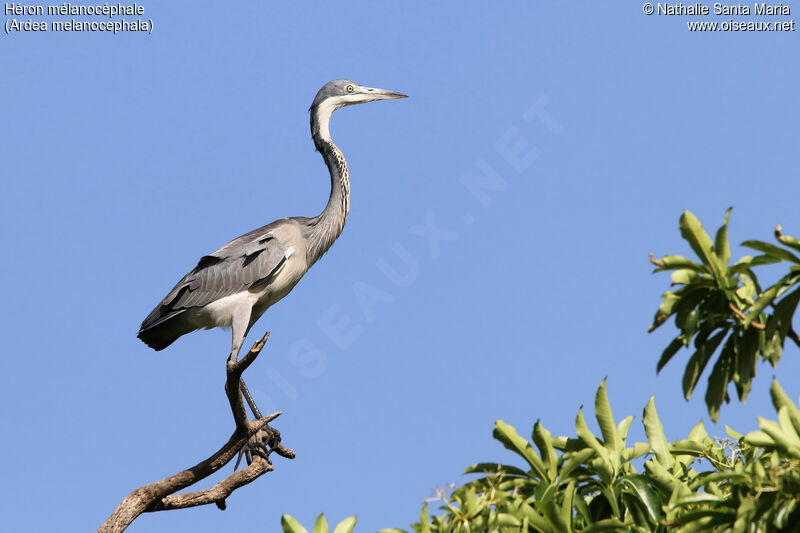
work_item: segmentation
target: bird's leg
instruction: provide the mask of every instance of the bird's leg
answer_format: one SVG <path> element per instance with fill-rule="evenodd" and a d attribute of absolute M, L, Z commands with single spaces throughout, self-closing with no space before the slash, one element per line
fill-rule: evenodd
<path fill-rule="evenodd" d="M 238 357 L 246 335 L 247 333 L 251 312 L 251 308 L 246 308 L 242 309 L 239 309 L 234 313 L 231 324 L 232 330 L 232 346 L 229 359 L 234 362 L 238 361 Z"/>
<path fill-rule="evenodd" d="M 249 325 L 251 310 L 246 309 L 235 312 L 232 322 L 232 347 L 230 357 L 234 362 L 238 360 L 238 357 L 245 338 L 249 329 Z M 240 381 L 240 389 L 255 418 L 261 418 L 262 415 L 242 378 Z"/>
<path fill-rule="evenodd" d="M 255 418 L 259 419 L 263 417 L 262 413 L 256 404 L 250 392 L 243 379 L 240 379 L 240 388 L 244 397 L 248 404 Z M 264 431 L 268 432 L 268 438 L 262 440 L 266 441 L 265 444 L 271 448 L 275 445 L 280 443 L 281 439 L 280 431 L 269 426 L 265 426 Z"/>
<path fill-rule="evenodd" d="M 281 438 L 280 432 L 276 429 L 266 424 L 259 432 L 252 437 L 239 453 L 234 470 L 238 467 L 243 455 L 248 465 L 252 462 L 252 456 L 257 455 L 269 461 L 269 454 L 273 451 L 275 447 L 280 446 Z M 240 388 L 256 419 L 263 417 L 243 379 L 240 379 Z"/>
<path fill-rule="evenodd" d="M 267 425 L 249 440 L 240 452 L 235 468 L 237 468 L 243 454 L 250 465 L 253 455 L 259 455 L 268 461 L 268 456 L 274 447 L 280 443 L 281 437 L 277 430 Z M 237 362 L 240 351 L 249 328 L 251 310 L 247 308 L 235 313 L 232 322 L 232 347 L 229 359 Z M 240 389 L 255 418 L 260 419 L 262 415 L 243 379 L 240 378 Z"/>
<path fill-rule="evenodd" d="M 262 429 L 251 438 L 240 451 L 234 469 L 238 468 L 242 458 L 244 456 L 248 465 L 251 464 L 253 455 L 257 455 L 269 461 L 269 454 L 277 447 L 282 448 L 281 444 L 281 436 L 278 430 L 266 424 Z M 263 417 L 243 379 L 240 379 L 240 388 L 256 420 Z M 283 454 L 279 448 L 279 454 Z"/>
<path fill-rule="evenodd" d="M 262 414 L 260 410 L 256 404 L 250 392 L 243 379 L 240 379 L 240 388 L 243 395 L 255 418 L 262 418 Z"/>

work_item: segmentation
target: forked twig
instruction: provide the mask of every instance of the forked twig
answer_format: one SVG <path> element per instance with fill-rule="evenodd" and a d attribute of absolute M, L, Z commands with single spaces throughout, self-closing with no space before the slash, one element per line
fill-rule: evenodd
<path fill-rule="evenodd" d="M 225 509 L 225 500 L 233 491 L 253 481 L 262 475 L 274 469 L 268 458 L 269 452 L 274 451 L 281 456 L 292 459 L 296 456 L 293 451 L 281 445 L 278 439 L 272 438 L 277 432 L 268 427 L 268 423 L 280 416 L 281 411 L 253 420 L 248 420 L 239 385 L 243 373 L 257 357 L 263 348 L 269 335 L 268 331 L 244 357 L 237 361 L 228 360 L 225 390 L 235 422 L 235 430 L 227 442 L 209 458 L 181 472 L 137 489 L 127 495 L 97 531 L 103 533 L 120 532 L 127 528 L 141 513 L 179 509 L 214 503 L 221 509 Z M 268 448 L 266 453 L 251 453 L 248 466 L 235 472 L 223 480 L 208 488 L 180 494 L 174 494 L 197 483 L 221 469 L 248 445 L 254 448 Z"/>

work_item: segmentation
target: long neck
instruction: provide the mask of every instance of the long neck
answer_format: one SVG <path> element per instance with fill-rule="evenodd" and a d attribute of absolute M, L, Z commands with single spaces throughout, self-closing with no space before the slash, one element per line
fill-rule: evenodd
<path fill-rule="evenodd" d="M 350 194 L 349 172 L 345 158 L 341 151 L 331 140 L 329 129 L 330 116 L 334 108 L 323 104 L 311 109 L 311 124 L 312 138 L 317 149 L 321 154 L 329 170 L 331 179 L 331 190 L 328 202 L 324 210 L 320 214 L 309 221 L 309 246 L 307 254 L 310 265 L 316 262 L 330 247 L 342 232 L 349 212 Z"/>

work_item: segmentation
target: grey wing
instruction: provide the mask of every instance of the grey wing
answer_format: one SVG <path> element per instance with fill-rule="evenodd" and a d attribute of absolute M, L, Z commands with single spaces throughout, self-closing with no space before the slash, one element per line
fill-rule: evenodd
<path fill-rule="evenodd" d="M 287 255 L 285 248 L 266 226 L 236 239 L 211 254 L 202 257 L 195 268 L 186 275 L 167 295 L 142 323 L 140 330 L 140 338 L 143 331 L 154 328 L 191 308 L 199 308 L 222 298 L 269 283 L 280 271 L 286 263 Z"/>

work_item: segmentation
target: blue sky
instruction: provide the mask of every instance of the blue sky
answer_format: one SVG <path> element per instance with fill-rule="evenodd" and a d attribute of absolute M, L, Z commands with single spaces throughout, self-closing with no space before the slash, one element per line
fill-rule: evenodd
<path fill-rule="evenodd" d="M 321 84 L 341 77 L 410 94 L 410 99 L 347 108 L 334 114 L 330 130 L 351 164 L 352 212 L 342 237 L 285 300 L 270 309 L 252 330 L 248 343 L 271 329 L 269 345 L 246 376 L 265 410 L 284 410 L 276 425 L 299 457 L 275 462 L 276 470 L 230 497 L 225 513 L 212 507 L 142 516 L 129 531 L 278 530 L 281 513 L 291 513 L 307 525 L 323 510 L 334 521 L 357 513 L 361 532 L 409 525 L 435 487 L 465 480 L 460 474 L 470 463 L 510 458 L 490 436 L 494 420 L 501 417 L 527 435 L 537 418 L 554 434 L 574 434 L 574 416 L 606 375 L 615 417 L 638 415 L 653 393 L 669 438 L 682 437 L 702 417 L 713 434 L 724 435 L 724 423 L 744 432 L 755 428 L 757 414 L 772 415 L 767 386 L 775 371 L 762 365 L 748 403 L 724 406 L 719 427 L 708 422 L 701 391 L 687 404 L 679 391 L 685 352 L 657 376 L 655 362 L 674 332 L 672 324 L 649 336 L 646 331 L 669 277 L 651 274 L 646 254 L 690 253 L 678 234 L 678 216 L 687 208 L 714 230 L 732 205 L 731 240 L 768 239 L 779 221 L 788 234 L 800 234 L 797 168 L 800 78 L 797 33 L 687 32 L 686 17 L 644 16 L 641 4 L 435 3 L 145 2 L 153 34 L 35 33 L 2 35 L 2 239 L 5 250 L 1 405 L 4 429 L 6 530 L 85 531 L 97 527 L 129 491 L 205 458 L 228 438 L 232 424 L 222 389 L 230 332 L 197 332 L 156 354 L 134 337 L 141 320 L 198 258 L 243 233 L 280 217 L 317 214 L 330 192 L 327 173 L 309 138 L 307 108 Z M 800 393 L 798 352 L 791 347 L 777 369 L 783 387 L 796 399 Z M 477 176 L 494 187 L 469 188 Z"/>

